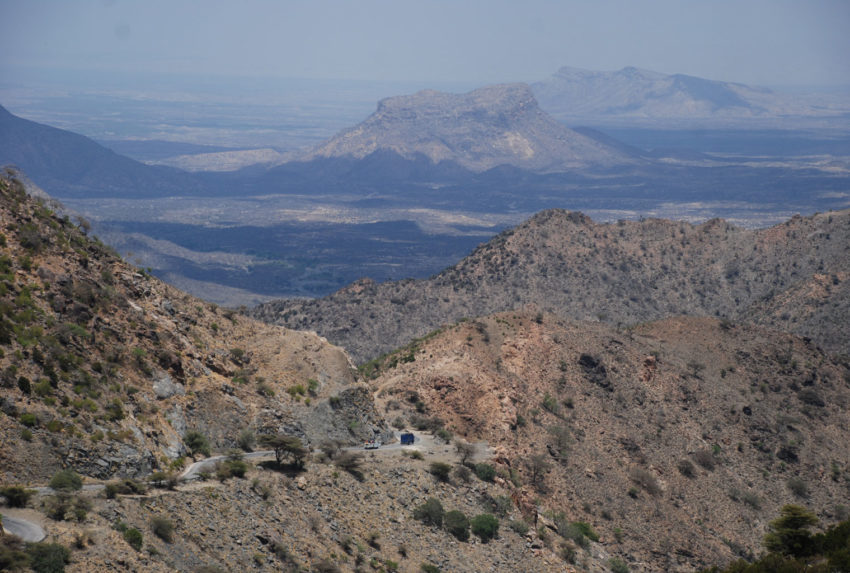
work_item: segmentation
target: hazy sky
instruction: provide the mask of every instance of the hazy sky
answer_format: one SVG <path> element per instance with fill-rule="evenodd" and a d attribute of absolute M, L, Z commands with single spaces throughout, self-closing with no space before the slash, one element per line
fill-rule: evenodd
<path fill-rule="evenodd" d="M 850 85 L 850 0 L 469 0 L 0 0 L 0 79 L 13 82 L 22 70 L 164 72 L 311 78 L 484 83 L 542 80 L 563 66 L 612 71 L 630 65 L 667 73 L 685 73 L 709 78 L 765 85 Z"/>

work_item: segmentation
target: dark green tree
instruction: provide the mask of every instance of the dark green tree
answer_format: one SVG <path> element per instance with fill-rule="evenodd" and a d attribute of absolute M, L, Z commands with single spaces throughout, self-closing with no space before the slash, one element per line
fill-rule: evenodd
<path fill-rule="evenodd" d="M 771 531 L 764 537 L 764 545 L 771 552 L 800 557 L 812 554 L 814 550 L 813 538 L 809 528 L 817 524 L 818 520 L 814 513 L 801 506 L 790 504 L 782 507 L 780 516 L 769 524 Z"/>
<path fill-rule="evenodd" d="M 480 514 L 472 518 L 471 523 L 471 527 L 472 533 L 478 536 L 483 543 L 487 543 L 498 535 L 499 523 L 497 518 L 491 514 Z"/>

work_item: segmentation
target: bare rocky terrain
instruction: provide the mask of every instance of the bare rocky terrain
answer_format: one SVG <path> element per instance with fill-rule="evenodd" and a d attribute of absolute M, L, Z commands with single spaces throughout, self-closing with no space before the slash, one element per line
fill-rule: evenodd
<path fill-rule="evenodd" d="M 187 431 L 203 432 L 216 450 L 234 447 L 240 431 L 287 431 L 310 441 L 331 437 L 356 442 L 381 431 L 382 419 L 374 413 L 368 391 L 357 385 L 348 356 L 316 335 L 269 327 L 186 295 L 121 261 L 103 244 L 90 240 L 74 223 L 54 214 L 43 204 L 32 203 L 15 181 L 3 180 L 3 353 L 0 362 L 3 389 L 0 428 L 5 446 L 0 453 L 0 479 L 39 483 L 65 465 L 94 477 L 141 477 L 179 462 L 188 452 L 182 438 Z M 327 404 L 333 395 L 336 407 Z"/>
<path fill-rule="evenodd" d="M 626 326 L 674 315 L 696 315 L 763 324 L 810 337 L 829 352 L 850 353 L 848 301 L 845 293 L 850 271 L 850 210 L 794 218 L 768 229 L 746 230 L 717 219 L 699 225 L 658 219 L 600 224 L 577 212 L 547 210 L 490 240 L 457 264 L 428 279 L 377 283 L 362 280 L 322 299 L 273 301 L 250 310 L 252 316 L 292 328 L 315 331 L 342 346 L 359 361 L 370 359 L 456 320 L 530 306 L 563 317 Z"/>
<path fill-rule="evenodd" d="M 801 503 L 813 509 L 826 525 L 846 518 L 850 469 L 847 465 L 850 387 L 850 363 L 836 360 L 804 339 L 770 330 L 707 318 L 678 317 L 627 328 L 564 320 L 547 313 L 509 312 L 468 320 L 446 328 L 362 367 L 388 417 L 398 424 L 442 424 L 466 438 L 486 439 L 495 452 L 498 471 L 518 506 L 539 524 L 559 520 L 561 534 L 569 522 L 588 522 L 597 533 L 606 552 L 623 559 L 633 571 L 690 571 L 758 553 L 767 524 L 785 503 Z M 589 558 L 596 544 L 578 555 Z"/>
<path fill-rule="evenodd" d="M 850 365 L 814 337 L 847 335 L 820 317 L 843 313 L 847 212 L 800 217 L 765 231 L 745 231 L 715 220 L 700 226 L 658 221 L 598 225 L 578 213 L 551 210 L 502 235 L 432 281 L 351 285 L 346 292 L 388 296 L 383 308 L 414 307 L 435 291 L 444 305 L 456 300 L 469 318 L 431 331 L 408 345 L 356 368 L 345 351 L 317 335 L 269 325 L 188 296 L 122 261 L 106 246 L 88 236 L 88 222 L 64 217 L 53 202 L 31 199 L 17 179 L 0 179 L 0 386 L 0 483 L 7 506 L 16 498 L 14 486 L 37 488 L 22 505 L 2 512 L 44 528 L 47 543 L 66 547 L 69 571 L 625 571 L 687 571 L 757 553 L 769 522 L 786 502 L 804 504 L 827 526 L 847 518 Z M 662 310 L 694 313 L 709 305 L 746 312 L 772 329 L 726 317 L 652 318 L 614 279 L 678 293 Z M 306 447 L 300 464 L 241 458 L 263 435 L 297 436 Z M 599 301 L 552 298 L 552 308 L 515 298 L 559 284 L 562 292 L 592 283 L 589 275 L 611 290 L 584 290 Z M 393 447 L 371 453 L 342 448 L 373 438 L 391 439 L 390 428 L 434 435 L 411 448 Z M 0 563 L 13 570 L 42 545 L 26 546 L 7 535 L 0 537 Z M 189 484 L 173 477 L 191 461 L 212 454 L 230 456 Z M 82 491 L 60 491 L 45 487 L 63 469 L 83 475 Z M 512 310 L 493 314 L 472 295 L 513 303 Z M 775 330 L 795 322 L 815 329 L 810 339 Z M 649 271 L 661 265 L 683 272 L 690 263 L 704 270 L 685 277 Z M 555 311 L 571 303 L 592 320 L 570 319 Z M 421 318 L 379 314 L 370 319 L 408 321 Z M 602 312 L 622 312 L 635 320 L 605 319 Z M 486 522 L 499 533 L 485 543 Z M 437 504 L 442 525 L 429 523 Z"/>
<path fill-rule="evenodd" d="M 410 449 L 392 448 L 362 457 L 338 448 L 372 438 L 391 439 L 391 433 L 347 355 L 320 337 L 267 325 L 186 295 L 120 260 L 107 246 L 86 236 L 87 223 L 59 215 L 43 200 L 30 199 L 17 179 L 0 178 L 0 290 L 0 374 L 0 477 L 2 513 L 46 531 L 45 543 L 28 546 L 0 528 L 0 568 L 27 571 L 27 551 L 66 549 L 68 571 L 364 571 L 417 571 L 424 565 L 447 571 L 510 570 L 514 571 L 573 570 L 538 541 L 502 485 L 468 476 L 461 480 L 442 481 L 431 474 L 431 462 L 455 462 L 454 447 L 427 439 Z M 222 474 L 223 463 L 194 483 L 181 483 L 173 477 L 189 462 L 221 451 L 240 463 L 240 454 L 265 434 L 295 436 L 307 447 L 302 465 L 245 462 L 238 474 Z M 489 543 L 456 540 L 448 532 L 414 518 L 414 510 L 431 498 L 470 517 L 493 512 L 497 499 L 502 532 Z M 56 490 L 44 486 L 65 469 L 82 475 L 82 491 Z M 11 508 L 14 488 L 33 488 L 20 508 Z M 589 568 L 601 572 L 603 561 L 590 561 Z M 199 448 L 193 434 L 207 445 Z"/>

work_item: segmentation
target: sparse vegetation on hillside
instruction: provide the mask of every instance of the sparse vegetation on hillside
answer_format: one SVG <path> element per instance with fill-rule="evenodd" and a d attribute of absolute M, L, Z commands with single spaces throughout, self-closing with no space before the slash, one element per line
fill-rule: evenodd
<path fill-rule="evenodd" d="M 850 321 L 850 264 L 844 248 L 850 241 L 849 211 L 819 214 L 807 218 L 797 217 L 773 228 L 754 231 L 737 228 L 717 218 L 700 225 L 656 219 L 597 224 L 580 213 L 549 209 L 491 239 L 457 264 L 426 280 L 358 284 L 317 300 L 290 300 L 265 303 L 250 311 L 251 316 L 297 329 L 314 330 L 345 348 L 359 361 L 365 361 L 402 346 L 406 350 L 364 365 L 362 372 L 369 379 L 377 367 L 390 368 L 417 357 L 417 344 L 408 342 L 465 317 L 478 317 L 532 305 L 539 309 L 531 317 L 536 321 L 544 310 L 562 318 L 599 321 L 625 326 L 682 314 L 723 317 L 722 328 L 741 322 L 762 324 L 808 336 L 830 352 L 850 353 L 850 338 L 844 325 Z M 704 363 L 695 360 L 692 375 L 699 375 Z M 392 304 L 392 300 L 418 301 L 414 304 Z"/>

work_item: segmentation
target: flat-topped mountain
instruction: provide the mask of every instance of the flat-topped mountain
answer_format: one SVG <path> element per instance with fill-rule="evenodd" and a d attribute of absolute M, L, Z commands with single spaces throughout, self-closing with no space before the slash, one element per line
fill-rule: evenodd
<path fill-rule="evenodd" d="M 850 103 L 839 98 L 828 98 L 818 101 L 811 101 L 776 93 L 768 89 L 736 83 L 717 81 L 681 74 L 666 74 L 629 67 L 610 72 L 594 71 L 564 67 L 549 78 L 533 84 L 532 88 L 543 109 L 561 119 L 573 121 L 602 120 L 701 120 L 736 121 L 754 119 L 839 116 L 850 111 Z"/>
<path fill-rule="evenodd" d="M 848 352 L 850 341 L 846 327 L 850 317 L 846 283 L 850 280 L 850 210 L 794 218 L 774 227 L 758 230 L 739 229 L 717 218 L 700 225 L 657 219 L 600 224 L 577 212 L 550 209 L 492 239 L 454 266 L 429 279 L 382 283 L 361 281 L 319 300 L 272 301 L 250 311 L 256 317 L 293 328 L 315 330 L 346 349 L 359 360 L 369 359 L 443 325 L 460 319 L 533 305 L 563 317 L 625 325 L 681 314 L 713 316 L 764 324 L 811 337 L 829 351 Z"/>
<path fill-rule="evenodd" d="M 297 159 L 302 162 L 320 158 L 364 158 L 378 152 L 391 152 L 410 160 L 424 156 L 433 163 L 452 162 L 474 172 L 481 172 L 504 164 L 527 170 L 555 172 L 590 166 L 610 166 L 634 163 L 636 159 L 617 149 L 568 129 L 540 109 L 530 88 L 522 83 L 486 87 L 464 94 L 452 94 L 429 90 L 410 95 L 387 98 L 379 102 L 376 112 L 360 124 L 343 132 Z"/>

